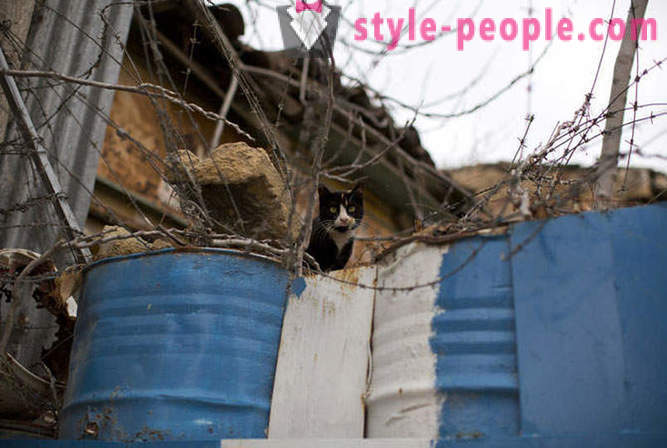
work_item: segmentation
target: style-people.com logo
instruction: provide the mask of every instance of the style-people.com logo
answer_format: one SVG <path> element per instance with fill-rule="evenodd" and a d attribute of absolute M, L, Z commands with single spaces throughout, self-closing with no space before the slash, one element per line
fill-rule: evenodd
<path fill-rule="evenodd" d="M 296 52 L 298 56 L 304 56 L 328 58 L 329 51 L 333 51 L 333 47 L 336 39 L 338 24 L 341 13 L 341 7 L 327 5 L 321 0 L 308 3 L 302 0 L 296 0 L 296 5 L 281 6 L 276 8 L 280 20 L 282 35 L 286 49 Z"/>

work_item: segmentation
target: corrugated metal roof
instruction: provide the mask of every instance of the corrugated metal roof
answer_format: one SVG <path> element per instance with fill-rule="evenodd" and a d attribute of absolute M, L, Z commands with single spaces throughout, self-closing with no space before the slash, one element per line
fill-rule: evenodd
<path fill-rule="evenodd" d="M 127 37 L 133 9 L 131 5 L 115 3 L 111 0 L 48 0 L 36 6 L 23 60 L 23 68 L 55 72 L 111 83 L 116 82 L 122 58 L 122 48 Z M 24 93 L 24 99 L 44 145 L 51 154 L 51 159 L 79 223 L 83 224 L 89 208 L 101 148 L 107 124 L 101 114 L 108 115 L 113 97 L 113 92 L 88 87 L 65 84 L 46 79 L 23 79 L 18 82 Z M 30 201 L 45 196 L 45 192 L 26 157 L 13 154 L 2 154 L 9 145 L 0 150 L 0 173 L 4 186 L 0 194 L 0 209 L 13 209 L 29 200 L 28 209 L 14 211 L 0 217 L 0 247 L 21 247 L 43 252 L 59 238 L 60 232 L 51 208 L 46 200 Z M 13 141 L 19 136 L 11 123 L 5 141 Z M 24 147 L 12 146 L 13 152 Z"/>
<path fill-rule="evenodd" d="M 101 114 L 109 114 L 114 92 L 66 84 L 41 78 L 17 80 L 32 121 L 35 126 L 78 222 L 82 226 L 87 215 L 96 176 L 100 148 L 105 134 L 106 122 Z M 24 69 L 50 71 L 112 83 L 116 82 L 120 68 L 120 62 L 133 11 L 130 5 L 111 5 L 114 0 L 49 0 L 36 4 L 22 62 Z M 63 233 L 48 195 L 26 153 L 28 146 L 22 142 L 15 124 L 10 122 L 5 138 L 5 143 L 0 148 L 0 248 L 24 248 L 43 253 L 62 237 Z M 22 347 L 17 360 L 24 365 L 31 366 L 39 362 L 43 349 L 54 341 L 55 326 L 51 315 L 39 312 L 32 302 L 24 301 L 25 307 L 22 322 L 13 329 L 10 351 L 16 352 L 15 347 Z M 22 409 L 20 400 L 15 403 Z"/>

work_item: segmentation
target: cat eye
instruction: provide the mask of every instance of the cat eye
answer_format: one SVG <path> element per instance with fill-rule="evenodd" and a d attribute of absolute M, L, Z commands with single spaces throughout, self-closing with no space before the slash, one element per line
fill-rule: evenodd
<path fill-rule="evenodd" d="M 334 214 L 338 212 L 338 208 L 336 207 L 332 207 L 329 209 L 332 214 Z"/>
<path fill-rule="evenodd" d="M 356 207 L 352 206 L 348 208 L 348 210 L 350 213 L 354 213 L 356 211 Z"/>

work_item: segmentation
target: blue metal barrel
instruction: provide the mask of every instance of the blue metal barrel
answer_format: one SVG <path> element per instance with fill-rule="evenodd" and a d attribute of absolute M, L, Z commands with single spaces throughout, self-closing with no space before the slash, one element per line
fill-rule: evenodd
<path fill-rule="evenodd" d="M 100 440 L 129 442 L 151 440 L 211 440 L 231 438 L 265 438 L 288 283 L 288 273 L 273 262 L 221 250 L 206 250 L 193 252 L 167 251 L 104 260 L 91 266 L 86 272 L 71 358 L 69 381 L 61 417 L 60 438 L 65 439 L 94 438 Z"/>
<path fill-rule="evenodd" d="M 588 213 L 541 222 L 519 223 L 499 235 L 483 235 L 455 242 L 448 247 L 409 246 L 379 267 L 378 286 L 387 287 L 376 294 L 373 340 L 372 382 L 367 402 L 367 434 L 372 438 L 407 438 L 439 439 L 436 447 L 583 447 L 667 446 L 667 274 L 667 203 L 600 213 Z"/>
<path fill-rule="evenodd" d="M 431 348 L 437 357 L 436 372 L 436 390 L 444 397 L 439 434 L 441 438 L 469 438 L 516 435 L 519 431 L 519 389 L 513 292 L 510 261 L 505 257 L 510 251 L 508 235 L 475 238 L 462 241 L 454 245 L 444 254 L 440 270 L 441 285 L 435 305 L 443 312 L 436 313 L 432 321 Z"/>

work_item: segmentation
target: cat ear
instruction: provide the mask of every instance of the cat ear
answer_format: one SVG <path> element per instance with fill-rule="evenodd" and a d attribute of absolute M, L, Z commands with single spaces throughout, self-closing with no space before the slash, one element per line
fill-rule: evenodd
<path fill-rule="evenodd" d="M 353 188 L 350 192 L 349 195 L 352 197 L 356 196 L 360 198 L 363 198 L 363 184 L 362 182 L 358 182 Z"/>
<path fill-rule="evenodd" d="M 331 194 L 330 190 L 325 186 L 326 185 L 320 184 L 318 188 L 318 194 L 320 198 L 325 197 L 331 195 Z"/>

